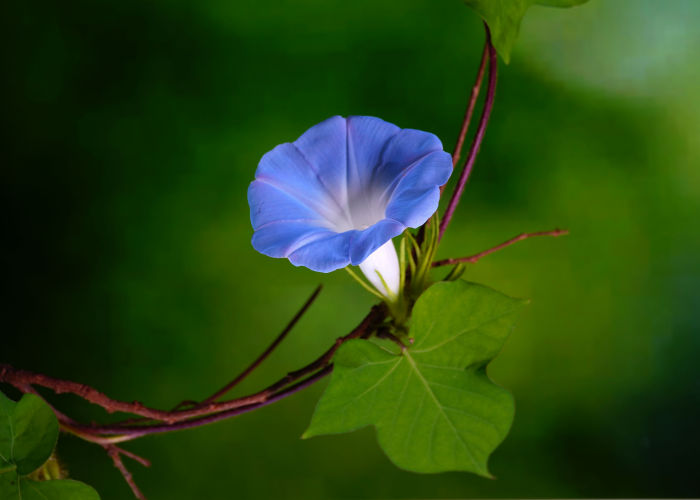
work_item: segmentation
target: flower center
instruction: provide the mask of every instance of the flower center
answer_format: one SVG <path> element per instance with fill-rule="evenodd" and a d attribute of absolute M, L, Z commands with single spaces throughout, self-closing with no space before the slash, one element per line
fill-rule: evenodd
<path fill-rule="evenodd" d="M 365 189 L 352 192 L 348 192 L 348 199 L 343 203 L 336 203 L 336 209 L 330 212 L 326 217 L 329 229 L 340 233 L 352 230 L 364 230 L 385 218 L 385 213 L 388 202 L 383 189 L 379 189 L 375 187 L 366 187 Z"/>

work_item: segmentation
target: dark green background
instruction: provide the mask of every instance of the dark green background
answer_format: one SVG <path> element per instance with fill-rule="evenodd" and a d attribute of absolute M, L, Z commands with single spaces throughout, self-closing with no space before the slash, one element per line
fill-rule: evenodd
<path fill-rule="evenodd" d="M 333 114 L 366 114 L 438 134 L 451 151 L 481 50 L 482 32 L 477 16 L 456 0 L 311 0 L 167 2 L 13 0 L 2 15 L 2 170 L 4 299 L 1 362 L 89 383 L 113 396 L 167 408 L 182 399 L 199 399 L 226 381 L 265 347 L 319 282 L 327 285 L 320 299 L 287 342 L 241 390 L 253 390 L 312 359 L 360 319 L 373 301 L 341 271 L 324 276 L 254 252 L 245 192 L 261 155 Z M 574 10 L 533 8 L 525 20 L 511 66 L 503 66 L 493 118 L 473 177 L 440 254 L 450 256 L 473 253 L 523 231 L 569 227 L 570 237 L 527 241 L 468 268 L 468 278 L 532 301 L 490 374 L 514 392 L 518 407 L 512 433 L 492 457 L 493 482 L 466 474 L 414 475 L 395 469 L 377 447 L 373 431 L 300 441 L 323 384 L 264 410 L 206 428 L 144 439 L 128 447 L 154 461 L 150 471 L 133 464 L 136 479 L 151 499 L 256 498 L 574 497 L 699 496 L 700 310 L 700 223 L 700 61 L 700 4 L 693 0 L 595 0 Z M 105 500 L 129 498 L 128 489 L 101 449 L 65 436 L 58 447 L 73 476 L 95 485 Z M 50 399 L 72 415 L 105 420 L 101 412 L 69 395 Z"/>

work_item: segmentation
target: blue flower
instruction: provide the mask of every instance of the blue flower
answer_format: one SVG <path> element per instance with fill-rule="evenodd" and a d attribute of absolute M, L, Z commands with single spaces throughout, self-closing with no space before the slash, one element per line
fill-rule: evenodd
<path fill-rule="evenodd" d="M 252 245 L 258 251 L 271 257 L 286 258 L 294 265 L 325 273 L 350 265 L 360 265 L 383 246 L 383 253 L 395 253 L 391 239 L 410 227 L 422 226 L 438 208 L 440 186 L 447 182 L 452 171 L 451 158 L 435 135 L 417 130 L 403 129 L 375 117 L 354 116 L 346 118 L 335 116 L 312 127 L 294 142 L 281 144 L 263 156 L 248 190 L 251 220 L 254 231 Z"/>

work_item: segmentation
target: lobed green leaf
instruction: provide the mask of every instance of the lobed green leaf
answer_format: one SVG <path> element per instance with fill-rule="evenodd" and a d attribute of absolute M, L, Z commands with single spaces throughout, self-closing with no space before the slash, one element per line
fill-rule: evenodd
<path fill-rule="evenodd" d="M 318 404 L 304 437 L 348 432 L 370 425 L 375 426 L 380 445 L 397 467 L 416 472 L 470 471 L 488 477 L 487 458 L 507 435 L 513 419 L 514 404 L 510 393 L 493 383 L 486 374 L 486 365 L 498 354 L 512 327 L 513 315 L 526 301 L 508 297 L 487 287 L 462 281 L 436 283 L 418 299 L 413 311 L 410 334 L 414 341 L 410 347 L 401 349 L 365 340 L 354 340 L 342 345 L 334 360 L 335 368 L 329 385 Z"/>
<path fill-rule="evenodd" d="M 589 0 L 465 0 L 466 4 L 478 12 L 488 25 L 492 34 L 492 41 L 497 51 L 507 64 L 510 60 L 510 56 L 519 32 L 521 22 L 528 8 L 535 4 L 554 7 L 571 7 L 585 3 Z"/>

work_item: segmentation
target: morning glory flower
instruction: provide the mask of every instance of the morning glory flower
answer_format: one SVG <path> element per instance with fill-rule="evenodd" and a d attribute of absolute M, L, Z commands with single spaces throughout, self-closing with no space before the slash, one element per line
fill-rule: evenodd
<path fill-rule="evenodd" d="M 294 142 L 279 145 L 262 157 L 248 191 L 251 221 L 254 231 L 251 244 L 259 252 L 275 258 L 287 258 L 294 265 L 325 273 L 351 265 L 358 265 L 373 285 L 386 296 L 396 295 L 399 287 L 399 267 L 396 251 L 391 240 L 406 229 L 422 226 L 437 209 L 439 201 L 439 187 L 447 182 L 452 171 L 451 158 L 435 135 L 421 131 L 401 128 L 377 118 L 361 116 L 342 117 L 334 116 L 312 127 Z"/>

